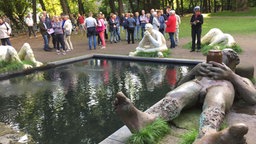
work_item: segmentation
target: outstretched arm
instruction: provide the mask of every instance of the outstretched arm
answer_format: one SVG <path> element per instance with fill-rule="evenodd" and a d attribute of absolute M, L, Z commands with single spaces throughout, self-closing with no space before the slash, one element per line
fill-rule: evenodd
<path fill-rule="evenodd" d="M 246 78 L 242 77 L 238 75 L 234 72 L 228 67 L 224 64 L 220 64 L 215 62 L 209 62 L 215 67 L 210 67 L 209 69 L 210 71 L 209 76 L 213 78 L 214 79 L 223 79 L 227 80 L 231 82 L 238 93 L 247 103 L 252 104 L 256 104 L 256 90 L 254 87 L 254 86 L 250 80 Z"/>

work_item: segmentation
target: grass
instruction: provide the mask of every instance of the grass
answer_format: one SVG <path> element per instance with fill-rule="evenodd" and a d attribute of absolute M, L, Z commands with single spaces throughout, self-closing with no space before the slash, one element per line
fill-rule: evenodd
<path fill-rule="evenodd" d="M 23 64 L 17 62 L 11 62 L 11 63 L 3 61 L 0 61 L 0 73 L 3 73 L 13 71 L 21 70 L 23 69 L 23 65 L 24 64 L 26 64 L 33 65 L 32 62 L 28 61 L 22 61 Z"/>
<path fill-rule="evenodd" d="M 196 138 L 198 134 L 198 130 L 194 129 L 192 130 L 191 130 L 188 132 L 182 135 L 181 136 L 181 140 L 179 144 L 192 144 Z"/>
<path fill-rule="evenodd" d="M 157 119 L 155 122 L 149 125 L 138 132 L 133 134 L 129 139 L 128 138 L 127 144 L 154 144 L 159 143 L 157 142 L 167 134 L 170 132 L 170 128 L 166 121 L 165 121 L 161 119 Z"/>
<path fill-rule="evenodd" d="M 232 35 L 237 35 L 252 34 L 256 33 L 255 24 L 256 26 L 256 18 L 252 17 L 228 17 L 222 18 L 224 17 L 210 16 L 205 16 L 204 19 L 204 23 L 202 29 L 202 36 L 206 34 L 209 30 L 213 28 L 217 28 L 221 29 L 224 33 L 228 33 Z M 191 15 L 187 15 L 187 16 L 181 18 L 182 23 L 181 24 L 179 30 L 180 28 L 180 38 L 189 37 L 191 37 L 191 32 L 190 19 Z"/>
<path fill-rule="evenodd" d="M 204 44 L 204 46 L 202 43 L 201 48 L 201 52 L 205 55 L 207 55 L 208 51 L 212 49 L 217 49 L 222 50 L 226 48 L 230 48 L 231 47 L 226 47 L 226 46 L 222 44 L 218 45 L 210 46 L 208 44 Z M 236 45 L 232 47 L 231 48 L 238 53 L 241 53 L 242 52 L 242 48 L 238 45 Z M 192 44 L 193 43 L 189 42 L 183 46 L 183 48 L 190 49 L 191 49 L 192 45 Z"/>
<path fill-rule="evenodd" d="M 158 52 L 138 52 L 136 56 L 145 57 L 158 57 Z M 167 50 L 162 52 L 164 57 L 166 58 L 167 56 L 168 58 L 171 52 L 170 51 L 170 49 Z"/>

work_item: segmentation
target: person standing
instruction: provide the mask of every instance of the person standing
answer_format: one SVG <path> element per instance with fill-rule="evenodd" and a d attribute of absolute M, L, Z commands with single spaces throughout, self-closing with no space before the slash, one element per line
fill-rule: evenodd
<path fill-rule="evenodd" d="M 10 38 L 9 40 L 12 30 L 9 24 L 2 19 L 4 18 L 0 18 L 0 34 L 1 44 L 3 45 L 7 45 L 5 44 L 10 45 L 11 45 Z"/>
<path fill-rule="evenodd" d="M 56 38 L 56 43 L 57 49 L 56 51 L 58 55 L 59 55 L 61 51 L 60 50 L 60 46 L 59 46 L 61 43 L 61 47 L 63 51 L 62 52 L 63 55 L 67 54 L 66 53 L 64 38 L 64 35 L 62 27 L 62 23 L 63 23 L 60 17 L 54 16 L 53 19 L 54 23 L 53 21 L 52 26 L 53 27 Z"/>
<path fill-rule="evenodd" d="M 169 33 L 170 40 L 171 44 L 170 48 L 175 48 L 174 34 L 176 30 L 176 20 L 175 13 L 172 9 L 170 12 L 170 15 L 167 22 L 166 23 L 166 32 Z"/>
<path fill-rule="evenodd" d="M 143 38 L 145 30 L 145 26 L 148 22 L 149 21 L 146 16 L 145 11 L 146 10 L 142 10 L 141 12 L 142 14 L 140 16 L 141 30 L 141 37 Z"/>
<path fill-rule="evenodd" d="M 164 36 L 165 24 L 165 20 L 163 15 L 163 11 L 162 10 L 158 10 L 160 11 L 157 11 L 157 17 L 160 24 L 159 30 Z"/>
<path fill-rule="evenodd" d="M 49 32 L 49 30 L 53 31 L 52 26 L 52 22 L 49 16 L 46 11 L 42 11 L 44 12 L 42 13 L 45 18 L 45 24 L 48 30 Z M 48 38 L 48 46 L 49 44 L 51 36 L 52 38 L 52 43 L 54 48 L 56 48 L 56 41 L 54 32 L 49 34 L 47 35 L 49 35 Z"/>
<path fill-rule="evenodd" d="M 84 23 L 85 19 L 83 15 L 82 17 L 82 15 L 78 13 L 78 16 L 77 21 L 79 30 L 82 35 L 85 35 L 85 25 Z"/>
<path fill-rule="evenodd" d="M 99 36 L 102 43 L 102 45 L 101 49 L 107 48 L 106 47 L 106 46 L 104 34 L 106 28 L 104 22 L 103 15 L 102 14 L 98 14 L 98 20 L 97 18 L 98 24 L 96 29 L 97 31 Z"/>
<path fill-rule="evenodd" d="M 175 13 L 176 21 L 176 30 L 174 36 L 175 34 L 175 45 L 178 46 L 179 40 L 179 26 L 181 23 L 181 21 L 180 16 Z"/>
<path fill-rule="evenodd" d="M 127 39 L 128 44 L 130 44 L 130 40 L 132 40 L 132 44 L 134 44 L 134 31 L 136 23 L 135 19 L 134 18 L 132 12 L 128 17 L 127 22 L 127 24 L 128 28 L 127 26 L 128 36 L 128 41 Z"/>
<path fill-rule="evenodd" d="M 64 41 L 67 48 L 67 51 L 69 51 L 73 50 L 73 45 L 71 41 L 72 25 L 71 20 L 70 20 L 68 15 L 64 15 L 63 17 L 63 21 L 62 26 L 64 33 Z"/>
<path fill-rule="evenodd" d="M 117 23 L 115 14 L 111 14 L 111 18 L 109 20 L 109 24 L 110 38 L 110 42 L 113 43 L 113 42 L 117 43 L 117 38 L 118 40 L 117 35 Z"/>
<path fill-rule="evenodd" d="M 201 48 L 201 39 L 202 27 L 203 21 L 204 23 L 203 16 L 200 11 L 200 7 L 198 6 L 197 5 L 194 9 L 194 13 L 191 18 L 190 21 L 191 27 L 192 43 L 192 48 L 190 52 L 194 52 L 195 51 L 195 47 L 196 37 L 197 39 L 197 52 L 199 52 Z"/>
<path fill-rule="evenodd" d="M 44 51 L 51 51 L 51 49 L 49 47 L 49 36 L 47 27 L 45 21 L 46 18 L 43 16 L 42 15 L 41 20 L 39 24 L 39 27 L 41 35 L 42 35 L 44 42 Z"/>
<path fill-rule="evenodd" d="M 134 32 L 134 36 L 135 40 L 139 40 L 140 38 L 139 34 L 140 28 L 140 23 L 139 12 L 135 12 L 135 17 L 134 17 L 136 24 Z"/>
<path fill-rule="evenodd" d="M 153 29 L 158 30 L 159 32 L 160 23 L 157 17 L 157 12 L 153 12 L 152 15 L 153 15 L 152 26 L 153 24 Z"/>
<path fill-rule="evenodd" d="M 34 37 L 37 37 L 33 28 L 34 23 L 32 18 L 31 15 L 32 14 L 28 14 L 25 20 L 25 22 L 28 27 L 29 34 L 29 38 L 31 38 L 31 33 L 33 33 Z"/>
<path fill-rule="evenodd" d="M 96 31 L 97 23 L 96 19 L 92 17 L 93 15 L 91 11 L 89 14 L 89 18 L 88 16 L 85 20 L 85 24 L 87 29 L 87 34 L 89 46 L 89 50 L 93 49 L 92 48 L 92 42 L 93 40 L 93 45 L 95 50 L 97 45 L 96 36 L 97 32 Z"/>

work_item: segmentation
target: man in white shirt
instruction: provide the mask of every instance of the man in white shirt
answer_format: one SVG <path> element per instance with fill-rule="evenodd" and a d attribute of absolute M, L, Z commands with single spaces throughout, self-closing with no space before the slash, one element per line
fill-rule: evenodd
<path fill-rule="evenodd" d="M 176 32 L 174 33 L 175 37 L 175 44 L 177 47 L 179 40 L 179 26 L 181 23 L 181 21 L 180 16 L 175 13 L 176 21 Z"/>

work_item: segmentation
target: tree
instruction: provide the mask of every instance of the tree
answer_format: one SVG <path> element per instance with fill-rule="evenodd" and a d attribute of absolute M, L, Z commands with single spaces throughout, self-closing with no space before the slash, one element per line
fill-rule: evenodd
<path fill-rule="evenodd" d="M 123 1 L 124 0 L 118 0 L 118 4 L 119 8 L 118 6 L 118 12 L 119 16 L 124 12 Z"/>
<path fill-rule="evenodd" d="M 70 13 L 70 8 L 67 2 L 67 0 L 60 0 L 60 3 L 64 14 L 70 14 L 71 12 Z"/>
<path fill-rule="evenodd" d="M 115 1 L 113 0 L 109 0 L 109 4 L 111 12 L 114 13 L 116 12 L 115 3 Z"/>
<path fill-rule="evenodd" d="M 78 0 L 78 6 L 80 15 L 81 14 L 85 14 L 85 10 L 83 5 L 85 4 L 81 1 L 83 0 Z"/>
<path fill-rule="evenodd" d="M 44 5 L 44 0 L 39 0 L 39 2 L 41 6 L 43 11 L 46 11 L 45 4 Z"/>

